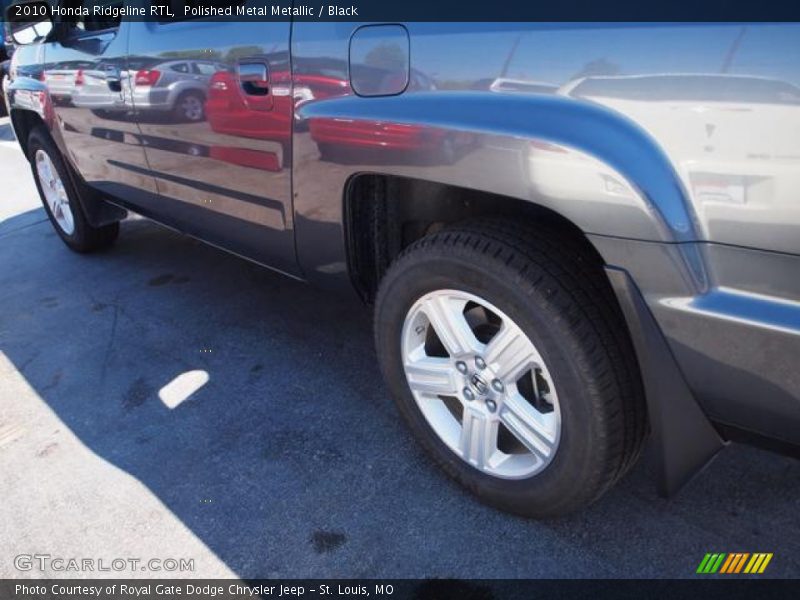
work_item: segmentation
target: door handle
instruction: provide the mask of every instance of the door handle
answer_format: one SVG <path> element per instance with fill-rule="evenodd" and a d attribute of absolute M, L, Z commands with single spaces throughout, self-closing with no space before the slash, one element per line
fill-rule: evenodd
<path fill-rule="evenodd" d="M 106 81 L 109 88 L 113 91 L 117 92 L 121 92 L 121 72 L 119 68 L 113 65 L 109 65 L 105 67 L 104 73 Z"/>
<path fill-rule="evenodd" d="M 270 94 L 269 70 L 265 62 L 258 61 L 251 62 L 240 62 L 237 66 L 237 73 L 240 83 L 242 89 L 246 94 L 254 96 L 266 96 Z"/>

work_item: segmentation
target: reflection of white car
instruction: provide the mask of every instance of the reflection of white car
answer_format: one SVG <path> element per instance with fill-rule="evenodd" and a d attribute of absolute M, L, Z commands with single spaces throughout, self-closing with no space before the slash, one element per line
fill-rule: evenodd
<path fill-rule="evenodd" d="M 80 85 L 75 88 L 72 97 L 72 103 L 77 107 L 98 110 L 112 110 L 123 105 L 122 93 L 111 90 L 109 86 L 105 69 L 107 65 L 101 64 L 96 68 L 85 69 L 81 72 Z M 130 76 L 127 71 L 120 71 L 121 84 L 125 85 L 125 79 Z"/>
<path fill-rule="evenodd" d="M 792 205 L 800 184 L 800 131 L 796 127 L 800 114 L 800 88 L 781 80 L 724 74 L 661 74 L 656 75 L 587 77 L 570 82 L 559 90 L 559 94 L 601 104 L 632 119 L 656 139 L 675 164 L 696 208 L 724 219 L 726 210 L 746 203 L 753 208 L 753 220 L 758 220 L 759 207 L 774 209 L 776 204 Z M 598 161 L 566 149 L 548 144 L 533 144 L 528 155 L 529 174 L 538 193 L 551 197 L 598 201 L 609 195 L 633 195 L 632 191 L 620 176 Z"/>
<path fill-rule="evenodd" d="M 59 63 L 48 66 L 44 72 L 44 80 L 54 102 L 61 104 L 71 104 L 84 82 L 84 76 L 85 70 L 90 68 L 95 64 L 90 61 L 66 61 L 68 62 Z"/>
<path fill-rule="evenodd" d="M 133 98 L 132 103 L 137 111 L 172 112 L 176 119 L 182 121 L 201 121 L 205 119 L 205 104 L 210 79 L 216 72 L 226 70 L 225 64 L 210 61 L 194 60 L 172 60 L 144 66 L 134 71 L 131 69 Z"/>
<path fill-rule="evenodd" d="M 626 181 L 624 177 L 603 163 L 583 153 L 558 145 L 543 141 L 531 141 L 528 148 L 528 161 L 529 177 L 537 193 L 548 198 L 579 201 L 596 201 L 612 197 L 617 200 L 624 198 L 636 199 L 636 194 Z"/>
<path fill-rule="evenodd" d="M 201 121 L 205 119 L 205 104 L 210 77 L 215 73 L 226 68 L 223 64 L 209 61 L 189 60 L 157 61 L 150 59 L 131 59 L 126 64 L 127 68 L 115 70 L 120 80 L 118 92 L 109 87 L 105 69 L 114 65 L 102 63 L 95 68 L 81 71 L 80 85 L 73 90 L 72 102 L 75 106 L 97 110 L 111 110 L 121 107 L 133 107 L 140 112 L 172 112 L 177 121 Z"/>
<path fill-rule="evenodd" d="M 489 90 L 493 92 L 510 93 L 526 93 L 553 94 L 558 91 L 558 86 L 548 82 L 534 81 L 521 79 L 503 78 L 497 78 L 490 85 Z"/>

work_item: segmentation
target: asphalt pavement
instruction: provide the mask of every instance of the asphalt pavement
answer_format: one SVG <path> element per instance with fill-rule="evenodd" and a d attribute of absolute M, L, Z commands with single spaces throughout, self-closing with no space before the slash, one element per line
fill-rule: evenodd
<path fill-rule="evenodd" d="M 432 465 L 402 425 L 376 367 L 368 309 L 283 277 L 140 219 L 124 223 L 119 241 L 111 251 L 86 257 L 69 252 L 53 231 L 40 206 L 26 163 L 11 137 L 7 119 L 0 119 L 0 541 L 0 578 L 52 576 L 335 577 L 691 577 L 706 552 L 774 552 L 766 576 L 800 577 L 800 462 L 747 447 L 732 446 L 675 498 L 658 498 L 648 455 L 616 488 L 589 509 L 571 517 L 542 522 L 515 518 L 479 504 Z M 116 558 L 192 559 L 195 571 L 160 573 L 127 569 L 120 572 L 20 570 L 17 556 L 35 553 L 110 561 Z"/>

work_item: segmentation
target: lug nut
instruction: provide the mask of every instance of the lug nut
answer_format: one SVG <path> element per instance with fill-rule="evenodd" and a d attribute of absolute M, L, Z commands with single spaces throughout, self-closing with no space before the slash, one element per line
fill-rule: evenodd
<path fill-rule="evenodd" d="M 464 388 L 463 390 L 463 394 L 466 400 L 471 401 L 475 400 L 475 396 L 473 392 L 470 388 Z"/>
<path fill-rule="evenodd" d="M 496 403 L 492 400 L 487 398 L 486 402 L 486 406 L 490 412 L 494 413 L 496 411 L 497 407 Z"/>
<path fill-rule="evenodd" d="M 475 363 L 477 368 L 482 370 L 486 368 L 486 364 L 483 358 L 479 356 L 475 358 Z"/>
<path fill-rule="evenodd" d="M 467 373 L 467 365 L 462 361 L 458 361 L 456 364 L 456 368 L 460 373 L 465 374 Z"/>
<path fill-rule="evenodd" d="M 502 382 L 498 379 L 494 379 L 492 382 L 492 386 L 495 391 L 498 392 L 503 392 L 504 390 L 504 386 Z"/>

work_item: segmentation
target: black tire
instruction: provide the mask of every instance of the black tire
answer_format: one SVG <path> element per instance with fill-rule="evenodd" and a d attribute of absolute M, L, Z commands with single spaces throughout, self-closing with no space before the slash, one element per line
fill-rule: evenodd
<path fill-rule="evenodd" d="M 179 122 L 184 122 L 197 123 L 206 120 L 205 105 L 206 99 L 200 92 L 188 91 L 180 94 L 176 100 L 172 111 L 174 119 Z M 189 99 L 196 100 L 199 104 L 199 112 L 196 113 L 187 111 L 183 104 Z"/>
<path fill-rule="evenodd" d="M 37 189 L 48 216 L 55 230 L 67 246 L 76 252 L 87 253 L 99 250 L 111 246 L 118 236 L 119 230 L 119 223 L 114 223 L 100 227 L 94 227 L 88 221 L 79 201 L 79 197 L 66 166 L 57 147 L 47 131 L 42 125 L 33 129 L 29 136 L 27 145 L 28 155 Z M 68 233 L 59 225 L 46 200 L 35 163 L 37 154 L 40 150 L 44 151 L 49 157 L 63 183 L 69 202 L 69 207 L 72 214 L 74 225 L 74 231 Z"/>
<path fill-rule="evenodd" d="M 405 250 L 390 267 L 380 285 L 375 308 L 375 335 L 380 365 L 403 417 L 429 454 L 450 475 L 487 504 L 524 516 L 543 518 L 567 514 L 594 502 L 634 465 L 640 454 L 647 431 L 646 407 L 637 362 L 623 318 L 598 259 L 567 235 L 542 226 L 522 226 L 499 219 L 462 225 L 424 237 Z M 401 334 L 406 315 L 414 303 L 425 294 L 440 289 L 457 289 L 483 298 L 508 315 L 530 339 L 542 355 L 558 390 L 561 415 L 561 438 L 552 462 L 537 474 L 526 479 L 501 479 L 474 468 L 451 450 L 432 429 L 417 406 L 406 379 L 401 356 Z"/>

